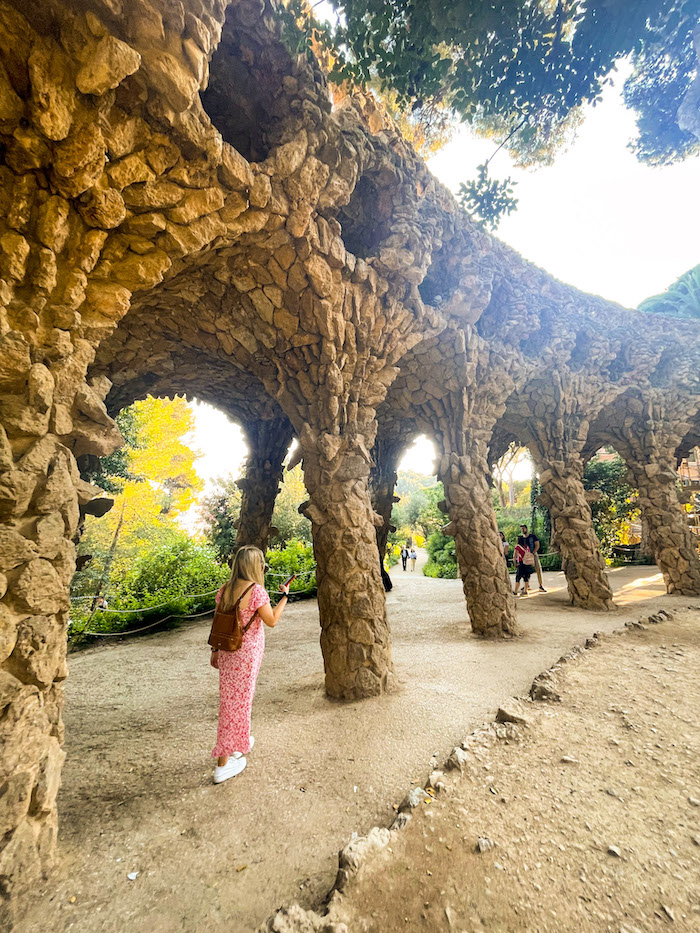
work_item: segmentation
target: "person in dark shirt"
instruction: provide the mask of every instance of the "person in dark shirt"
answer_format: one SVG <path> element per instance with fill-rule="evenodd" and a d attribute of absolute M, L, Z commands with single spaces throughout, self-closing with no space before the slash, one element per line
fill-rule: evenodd
<path fill-rule="evenodd" d="M 521 534 L 518 538 L 518 544 L 522 544 L 523 547 L 527 547 L 533 553 L 535 560 L 534 568 L 537 574 L 539 589 L 542 593 L 547 591 L 543 586 L 542 572 L 539 558 L 540 544 L 539 538 L 532 532 L 529 532 L 527 524 L 521 524 Z"/>

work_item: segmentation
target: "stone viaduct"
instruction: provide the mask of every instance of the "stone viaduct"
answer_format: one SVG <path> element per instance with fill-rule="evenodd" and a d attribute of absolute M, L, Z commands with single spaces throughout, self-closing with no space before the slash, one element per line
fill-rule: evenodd
<path fill-rule="evenodd" d="M 676 456 L 700 434 L 700 349 L 697 325 L 629 311 L 561 284 L 473 224 L 368 98 L 331 94 L 316 62 L 290 54 L 280 38 L 280 10 L 265 0 L 0 0 L 0 848 L 0 893 L 8 905 L 51 863 L 57 830 L 55 801 L 63 758 L 62 696 L 69 586 L 81 513 L 100 511 L 98 490 L 80 477 L 89 457 L 112 451 L 121 442 L 111 415 L 143 395 L 186 393 L 213 403 L 242 424 L 251 444 L 239 538 L 265 545 L 284 456 L 293 435 L 299 439 L 317 562 L 321 643 L 329 697 L 359 700 L 392 686 L 391 647 L 377 553 L 385 547 L 398 458 L 413 434 L 426 431 L 436 442 L 449 531 L 455 538 L 472 630 L 495 638 L 519 630 L 490 500 L 490 463 L 513 437 L 528 445 L 537 464 L 573 604 L 594 610 L 612 609 L 612 594 L 599 558 L 582 480 L 583 462 L 603 443 L 612 443 L 626 460 L 649 526 L 655 557 L 671 593 L 700 594 L 700 565 L 674 489 Z"/>

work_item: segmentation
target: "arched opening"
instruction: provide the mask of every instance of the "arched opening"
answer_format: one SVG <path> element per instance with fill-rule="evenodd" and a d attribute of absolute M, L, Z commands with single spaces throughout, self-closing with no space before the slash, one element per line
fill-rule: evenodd
<path fill-rule="evenodd" d="M 425 276 L 418 287 L 421 298 L 425 304 L 440 308 L 447 303 L 459 286 L 463 263 L 465 258 L 464 252 L 468 249 L 467 244 L 463 242 L 455 242 L 455 238 L 448 238 L 433 254 Z"/>
<path fill-rule="evenodd" d="M 341 234 L 346 248 L 356 256 L 363 259 L 376 255 L 381 244 L 390 236 L 392 223 L 394 219 L 394 195 L 396 189 L 392 175 L 383 180 L 378 174 L 367 172 L 359 178 L 348 203 L 333 213 L 341 227 Z"/>
<path fill-rule="evenodd" d="M 246 12 L 246 5 L 231 3 L 228 7 L 221 40 L 210 61 L 208 87 L 199 95 L 203 108 L 226 142 L 230 144 L 250 162 L 262 162 L 278 143 L 290 116 L 290 99 L 296 89 L 297 79 L 292 77 L 292 62 L 288 50 L 278 41 L 272 41 L 268 34 L 264 42 L 256 40 L 255 33 L 242 19 Z"/>
<path fill-rule="evenodd" d="M 662 388 L 667 387 L 672 384 L 676 374 L 677 364 L 677 357 L 675 352 L 667 349 L 662 354 L 656 366 L 649 376 L 649 382 L 655 388 Z"/>

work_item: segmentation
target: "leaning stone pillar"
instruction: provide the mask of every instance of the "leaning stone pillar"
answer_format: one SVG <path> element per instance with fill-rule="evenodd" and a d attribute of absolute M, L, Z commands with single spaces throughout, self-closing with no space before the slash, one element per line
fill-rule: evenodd
<path fill-rule="evenodd" d="M 488 462 L 488 452 L 495 425 L 502 414 L 513 383 L 509 370 L 516 359 L 505 360 L 493 353 L 481 338 L 472 331 L 459 329 L 446 334 L 454 359 L 457 377 L 463 388 L 446 394 L 442 399 L 423 406 L 426 428 L 432 422 L 441 455 L 438 464 L 438 476 L 444 485 L 446 507 L 450 521 L 443 531 L 453 536 L 469 616 L 474 632 L 489 637 L 506 637 L 519 633 L 515 604 L 491 498 L 491 473 Z"/>
<path fill-rule="evenodd" d="M 673 453 L 658 451 L 656 455 L 645 462 L 629 459 L 628 464 L 633 483 L 639 490 L 639 506 L 648 528 L 649 544 L 656 563 L 663 574 L 668 594 L 695 596 L 700 595 L 700 562 L 695 541 L 679 502 L 677 486 L 677 475 Z"/>
<path fill-rule="evenodd" d="M 611 610 L 615 608 L 592 520 L 591 510 L 583 485 L 583 453 L 588 437 L 590 420 L 599 412 L 610 395 L 620 391 L 619 385 L 611 388 L 595 369 L 584 372 L 576 361 L 576 369 L 571 369 L 563 362 L 544 376 L 539 374 L 520 391 L 509 417 L 522 428 L 521 437 L 526 441 L 536 466 L 542 490 L 539 500 L 550 512 L 553 536 L 560 554 L 572 605 L 596 611 Z M 605 359 L 614 351 L 606 345 L 595 344 L 588 352 L 596 359 Z"/>
<path fill-rule="evenodd" d="M 236 482 L 242 493 L 240 516 L 237 527 L 236 546 L 253 545 L 266 552 L 272 528 L 271 521 L 283 469 L 283 462 L 292 439 L 293 429 L 286 417 L 272 420 L 261 420 L 245 426 L 245 433 L 250 452 L 246 461 L 244 476 Z"/>
<path fill-rule="evenodd" d="M 473 631 L 488 638 L 519 634 L 514 600 L 507 566 L 503 556 L 496 518 L 491 499 L 491 488 L 485 452 L 474 438 L 465 437 L 463 450 L 444 452 L 439 464 L 439 478 L 443 483 L 447 508 L 450 520 L 444 531 L 453 536 L 469 616 Z"/>
<path fill-rule="evenodd" d="M 627 463 L 631 483 L 639 489 L 639 505 L 648 530 L 648 539 L 654 560 L 663 574 L 668 593 L 682 595 L 700 595 L 700 566 L 695 541 L 679 502 L 675 453 L 700 405 L 700 397 L 671 387 L 647 389 L 621 398 L 606 427 L 606 440 L 613 445 Z M 684 369 L 688 361 L 679 359 L 677 365 L 679 384 L 691 386 L 694 372 Z"/>
<path fill-rule="evenodd" d="M 326 690 L 331 697 L 348 700 L 381 694 L 392 685 L 390 636 L 377 552 L 375 529 L 379 519 L 372 507 L 369 491 L 369 456 L 365 447 L 339 435 L 319 435 L 307 426 L 300 437 L 304 454 L 304 478 L 311 499 L 301 508 L 312 524 L 321 627 L 321 646 L 324 658 Z"/>
<path fill-rule="evenodd" d="M 396 468 L 401 451 L 406 446 L 406 440 L 396 441 L 384 437 L 380 434 L 377 438 L 373 451 L 373 463 L 370 474 L 370 484 L 372 505 L 375 513 L 381 518 L 381 525 L 377 524 L 376 533 L 380 562 L 383 562 L 386 553 L 389 534 L 392 530 L 391 519 L 394 503 L 399 501 L 399 497 L 395 496 L 394 492 L 397 480 Z"/>
<path fill-rule="evenodd" d="M 604 564 L 599 553 L 599 543 L 593 527 L 591 510 L 583 486 L 583 463 L 581 457 L 571 454 L 564 459 L 563 454 L 549 458 L 544 457 L 534 444 L 531 449 L 535 458 L 542 490 L 540 501 L 550 512 L 552 527 L 562 559 L 562 564 L 572 605 L 588 609 L 603 611 L 613 609 L 612 591 L 604 571 Z"/>
<path fill-rule="evenodd" d="M 67 399 L 69 386 L 76 401 L 63 417 L 71 422 L 72 434 L 50 430 L 57 406 L 56 393 L 61 383 L 43 363 L 31 363 L 28 343 L 16 331 L 0 339 L 0 385 L 0 411 L 4 424 L 0 426 L 0 821 L 5 842 L 0 855 L 0 889 L 9 899 L 0 906 L 0 926 L 11 928 L 17 897 L 51 865 L 57 829 L 56 799 L 63 759 L 62 682 L 66 676 L 66 633 L 69 611 L 68 588 L 75 569 L 75 537 L 82 509 L 103 492 L 80 479 L 76 456 L 87 452 L 104 455 L 118 446 L 120 437 L 101 402 L 109 384 L 86 385 L 78 367 L 72 384 L 64 380 L 62 398 Z"/>

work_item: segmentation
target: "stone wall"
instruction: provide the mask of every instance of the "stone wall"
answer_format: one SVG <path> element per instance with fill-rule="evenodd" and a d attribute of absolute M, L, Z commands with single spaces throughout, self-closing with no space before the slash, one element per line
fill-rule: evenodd
<path fill-rule="evenodd" d="M 186 393 L 210 400 L 262 436 L 261 423 L 277 421 L 300 440 L 317 561 L 322 647 L 328 694 L 348 700 L 374 695 L 392 685 L 391 645 L 378 563 L 376 528 L 387 521 L 375 511 L 369 485 L 378 426 L 399 418 L 438 437 L 451 528 L 455 531 L 471 622 L 483 634 L 512 634 L 517 628 L 502 566 L 495 556 L 495 523 L 488 504 L 488 447 L 499 418 L 527 422 L 534 439 L 549 436 L 553 417 L 559 441 L 541 452 L 576 484 L 576 449 L 591 420 L 635 380 L 643 397 L 652 389 L 655 407 L 694 394 L 660 351 L 675 340 L 698 371 L 697 325 L 653 321 L 558 283 L 475 226 L 426 169 L 369 96 L 331 95 L 318 63 L 289 53 L 280 40 L 276 8 L 264 0 L 47 0 L 43 4 L 0 1 L 0 690 L 2 698 L 0 776 L 0 887 L 10 921 L 16 894 L 49 866 L 54 849 L 62 735 L 61 713 L 69 584 L 74 570 L 74 540 L 81 512 L 100 492 L 80 479 L 78 459 L 110 452 L 121 442 L 110 415 L 145 392 Z M 279 451 L 267 453 L 249 496 L 261 541 L 278 474 Z M 685 426 L 680 437 L 655 433 L 629 456 L 654 459 L 691 430 Z M 640 414 L 630 409 L 634 432 L 647 432 L 644 402 Z M 614 353 L 601 348 L 613 328 Z M 267 494 L 255 499 L 264 472 Z M 543 373 L 542 400 L 532 393 Z"/>

